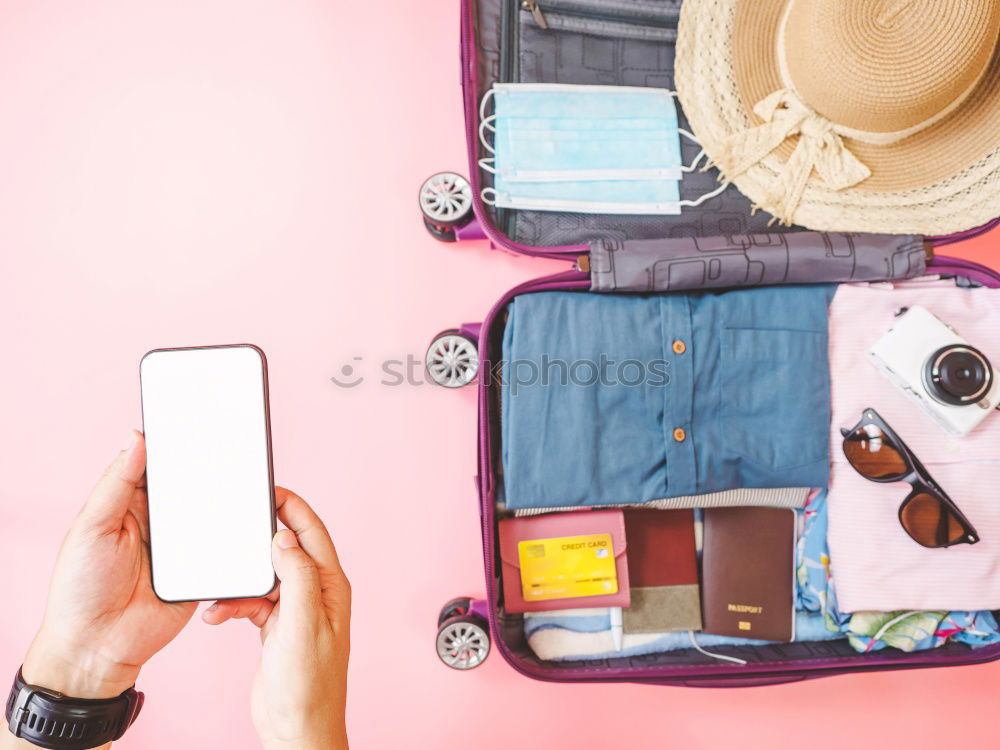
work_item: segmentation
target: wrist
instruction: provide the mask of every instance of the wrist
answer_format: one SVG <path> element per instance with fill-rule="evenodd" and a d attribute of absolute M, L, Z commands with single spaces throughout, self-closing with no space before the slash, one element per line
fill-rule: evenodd
<path fill-rule="evenodd" d="M 14 681 L 6 705 L 4 730 L 0 730 L 0 750 L 27 747 L 60 747 L 72 750 L 85 747 L 97 750 L 107 750 L 132 724 L 142 708 L 144 695 L 128 688 L 113 697 L 80 699 L 47 687 L 30 683 L 25 680 L 23 667 Z M 54 675 L 50 682 L 61 682 L 70 687 L 82 687 L 78 692 L 106 692 L 116 688 L 98 686 L 93 680 L 72 681 L 65 676 L 57 677 L 54 663 L 46 660 L 37 663 L 45 668 L 37 673 Z"/>
<path fill-rule="evenodd" d="M 264 750 L 348 750 L 348 740 L 345 725 L 341 722 L 324 722 L 320 721 L 296 736 L 287 735 L 279 737 L 262 732 L 261 737 Z"/>
<path fill-rule="evenodd" d="M 262 743 L 265 750 L 349 750 L 346 731 L 327 737 L 304 738 L 293 741 L 266 741 Z"/>
<path fill-rule="evenodd" d="M 82 650 L 69 654 L 48 644 L 40 635 L 32 644 L 22 666 L 22 674 L 25 682 L 59 692 L 69 697 L 85 699 L 99 699 L 116 697 L 135 685 L 139 672 L 139 666 L 122 664 L 99 654 Z"/>

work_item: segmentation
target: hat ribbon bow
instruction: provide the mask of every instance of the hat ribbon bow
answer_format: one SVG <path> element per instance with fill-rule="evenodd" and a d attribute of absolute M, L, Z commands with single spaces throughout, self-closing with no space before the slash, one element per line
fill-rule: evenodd
<path fill-rule="evenodd" d="M 870 169 L 848 150 L 836 125 L 809 107 L 791 89 L 780 89 L 757 103 L 753 111 L 764 123 L 730 135 L 723 143 L 721 154 L 714 161 L 728 179 L 738 176 L 759 163 L 785 141 L 794 136 L 800 137 L 794 151 L 779 174 L 775 176 L 761 204 L 754 207 L 767 209 L 783 224 L 790 225 L 814 169 L 827 187 L 838 191 L 858 184 L 871 175 Z"/>

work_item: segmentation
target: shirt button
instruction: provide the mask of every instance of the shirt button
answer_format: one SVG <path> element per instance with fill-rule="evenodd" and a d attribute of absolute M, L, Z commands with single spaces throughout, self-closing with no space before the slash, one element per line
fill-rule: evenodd
<path fill-rule="evenodd" d="M 683 442 L 686 438 L 686 431 L 682 428 L 678 427 L 673 430 L 673 437 L 676 442 Z"/>
<path fill-rule="evenodd" d="M 679 355 L 685 353 L 686 349 L 686 344 L 681 340 L 675 340 L 672 345 L 672 349 L 674 353 Z"/>

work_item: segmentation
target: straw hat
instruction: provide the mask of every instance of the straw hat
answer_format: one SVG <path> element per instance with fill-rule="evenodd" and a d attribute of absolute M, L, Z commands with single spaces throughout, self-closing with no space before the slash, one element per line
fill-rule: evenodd
<path fill-rule="evenodd" d="M 984 224 L 1000 214 L 1000 0 L 686 0 L 682 6 L 677 44 L 676 83 L 683 109 L 711 161 L 753 202 L 782 221 L 820 230 L 893 233 L 948 234 Z"/>

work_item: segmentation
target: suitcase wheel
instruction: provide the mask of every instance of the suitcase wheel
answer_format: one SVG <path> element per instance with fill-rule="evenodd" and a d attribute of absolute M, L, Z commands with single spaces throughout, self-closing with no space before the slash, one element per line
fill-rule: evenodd
<path fill-rule="evenodd" d="M 444 622 L 452 617 L 468 615 L 470 611 L 472 601 L 472 597 L 457 597 L 446 603 L 441 609 L 438 618 L 437 624 L 439 628 Z"/>
<path fill-rule="evenodd" d="M 419 191 L 419 205 L 424 218 L 424 224 L 429 233 L 437 239 L 446 242 L 455 242 L 457 238 L 455 229 L 469 223 L 473 219 L 472 188 L 467 179 L 460 175 L 452 172 L 442 172 L 433 175 L 425 180 Z"/>
<path fill-rule="evenodd" d="M 425 216 L 423 220 L 426 229 L 432 236 L 442 242 L 452 243 L 457 242 L 457 236 L 454 228 L 439 226 Z"/>
<path fill-rule="evenodd" d="M 460 333 L 458 329 L 450 329 L 439 333 L 432 341 L 425 355 L 425 368 L 432 381 L 439 385 L 450 388 L 459 388 L 469 384 L 475 379 L 479 366 L 477 343 L 472 339 Z"/>
<path fill-rule="evenodd" d="M 446 620 L 439 627 L 436 641 L 437 653 L 443 663 L 456 670 L 469 670 L 480 666 L 489 654 L 491 643 L 486 621 L 475 615 L 454 615 Z"/>

